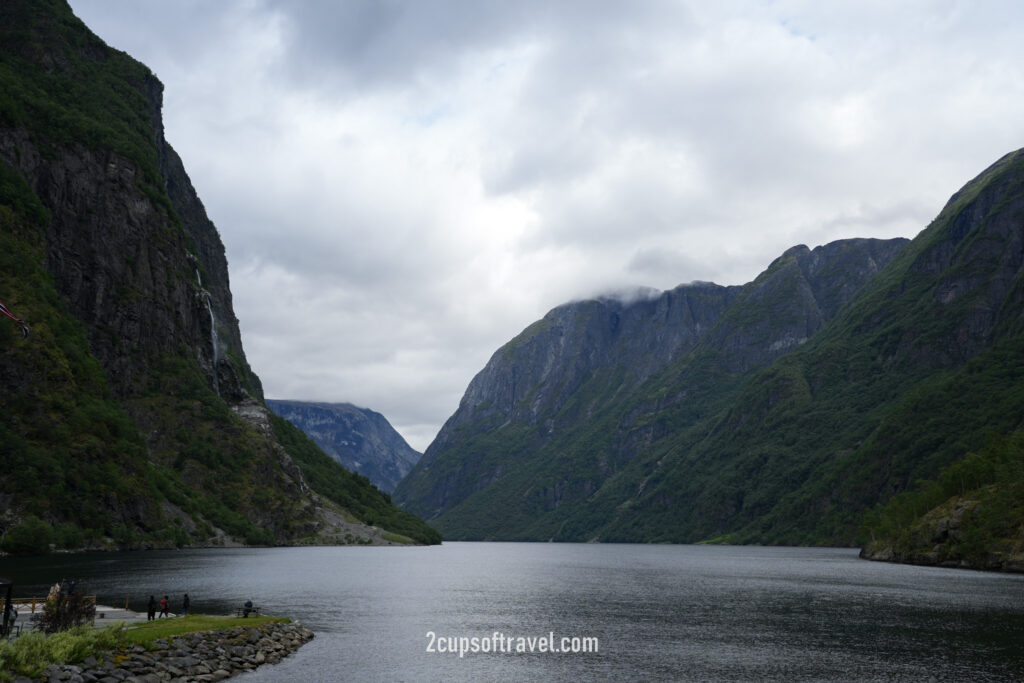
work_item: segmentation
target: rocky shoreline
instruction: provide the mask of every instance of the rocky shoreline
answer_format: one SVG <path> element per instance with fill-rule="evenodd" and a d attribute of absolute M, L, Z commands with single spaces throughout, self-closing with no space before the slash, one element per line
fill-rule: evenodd
<path fill-rule="evenodd" d="M 46 670 L 43 680 L 49 683 L 63 682 L 74 683 L 186 683 L 220 681 L 245 671 L 254 669 L 264 664 L 273 664 L 294 652 L 315 636 L 311 630 L 297 623 L 271 623 L 250 627 L 241 627 L 184 634 L 153 642 L 148 649 L 138 645 L 107 653 L 99 658 L 91 657 L 76 665 L 53 665 Z M 15 678 L 15 683 L 30 683 L 31 679 Z"/>
<path fill-rule="evenodd" d="M 994 548 L 979 556 L 964 557 L 956 552 L 956 548 L 941 544 L 931 546 L 908 548 L 900 548 L 891 543 L 883 542 L 872 542 L 864 546 L 860 552 L 860 558 L 875 561 L 971 570 L 1016 573 L 1024 573 L 1024 553 L 1018 545 L 1015 551 L 1005 551 L 999 548 Z"/>
<path fill-rule="evenodd" d="M 979 526 L 978 515 L 986 512 L 985 502 L 976 496 L 955 496 L 927 513 L 911 524 L 902 534 L 898 533 L 868 542 L 861 550 L 860 557 L 871 560 L 930 566 L 1019 573 L 1024 573 L 1024 526 L 1007 522 L 1004 528 L 997 531 Z M 1011 520 L 1020 518 L 1019 514 L 1008 514 L 1003 512 L 1000 518 Z"/>

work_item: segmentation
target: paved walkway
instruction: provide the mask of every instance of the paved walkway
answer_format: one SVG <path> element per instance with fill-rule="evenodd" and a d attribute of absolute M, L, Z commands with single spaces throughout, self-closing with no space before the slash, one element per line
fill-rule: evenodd
<path fill-rule="evenodd" d="M 100 628 L 120 621 L 130 625 L 147 621 L 147 614 L 127 609 L 97 604 L 93 626 Z M 34 613 L 26 609 L 19 612 L 18 623 L 23 631 L 34 630 L 41 614 L 41 608 Z M 177 614 L 170 613 L 170 617 L 177 617 Z"/>
<path fill-rule="evenodd" d="M 147 619 L 147 614 L 126 609 L 96 604 L 95 626 L 102 626 L 116 622 L 121 621 L 128 623 L 145 622 Z M 172 617 L 177 615 L 171 614 Z"/>

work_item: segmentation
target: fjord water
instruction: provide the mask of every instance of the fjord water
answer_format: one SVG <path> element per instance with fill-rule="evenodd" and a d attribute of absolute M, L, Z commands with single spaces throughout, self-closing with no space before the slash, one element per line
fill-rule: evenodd
<path fill-rule="evenodd" d="M 133 608 L 143 610 L 148 595 L 171 595 L 172 612 L 187 591 L 196 612 L 227 613 L 250 597 L 267 612 L 296 618 L 317 632 L 316 638 L 283 663 L 242 675 L 241 682 L 328 681 L 786 680 L 910 680 L 1007 681 L 1024 679 L 1024 576 L 875 563 L 858 559 L 855 549 L 492 543 L 447 543 L 438 547 L 395 548 L 363 547 L 186 550 L 53 556 L 26 560 L 0 559 L 0 574 L 15 576 L 19 595 L 42 594 L 56 578 L 76 578 L 105 604 L 123 605 L 127 595 Z M 535 638 L 598 638 L 598 653 L 483 652 L 454 654 L 427 651 L 430 631 L 440 638 Z"/>

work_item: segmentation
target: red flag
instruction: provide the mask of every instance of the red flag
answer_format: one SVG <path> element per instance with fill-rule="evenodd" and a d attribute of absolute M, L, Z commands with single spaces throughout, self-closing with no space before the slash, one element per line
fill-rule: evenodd
<path fill-rule="evenodd" d="M 29 334 L 29 329 L 26 323 L 21 319 L 12 314 L 8 308 L 0 301 L 0 312 L 7 317 L 16 322 L 22 327 L 23 334 L 26 338 Z"/>

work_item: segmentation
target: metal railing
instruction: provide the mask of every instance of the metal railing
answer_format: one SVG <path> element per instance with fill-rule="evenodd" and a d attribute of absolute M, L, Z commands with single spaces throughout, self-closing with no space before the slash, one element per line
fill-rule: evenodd
<path fill-rule="evenodd" d="M 7 626 L 11 631 L 6 637 L 15 637 L 20 634 L 22 630 L 30 631 L 39 629 L 39 624 L 47 598 L 31 597 L 27 598 L 12 598 L 9 602 L 10 606 L 18 611 L 18 619 Z M 88 595 L 84 597 L 96 606 L 98 600 L 96 595 Z"/>
<path fill-rule="evenodd" d="M 10 602 L 20 613 L 24 607 L 28 607 L 31 614 L 41 611 L 46 602 L 46 598 L 31 597 L 29 598 L 12 598 Z M 85 596 L 87 600 L 91 600 L 95 606 L 97 603 L 97 595 Z"/>

